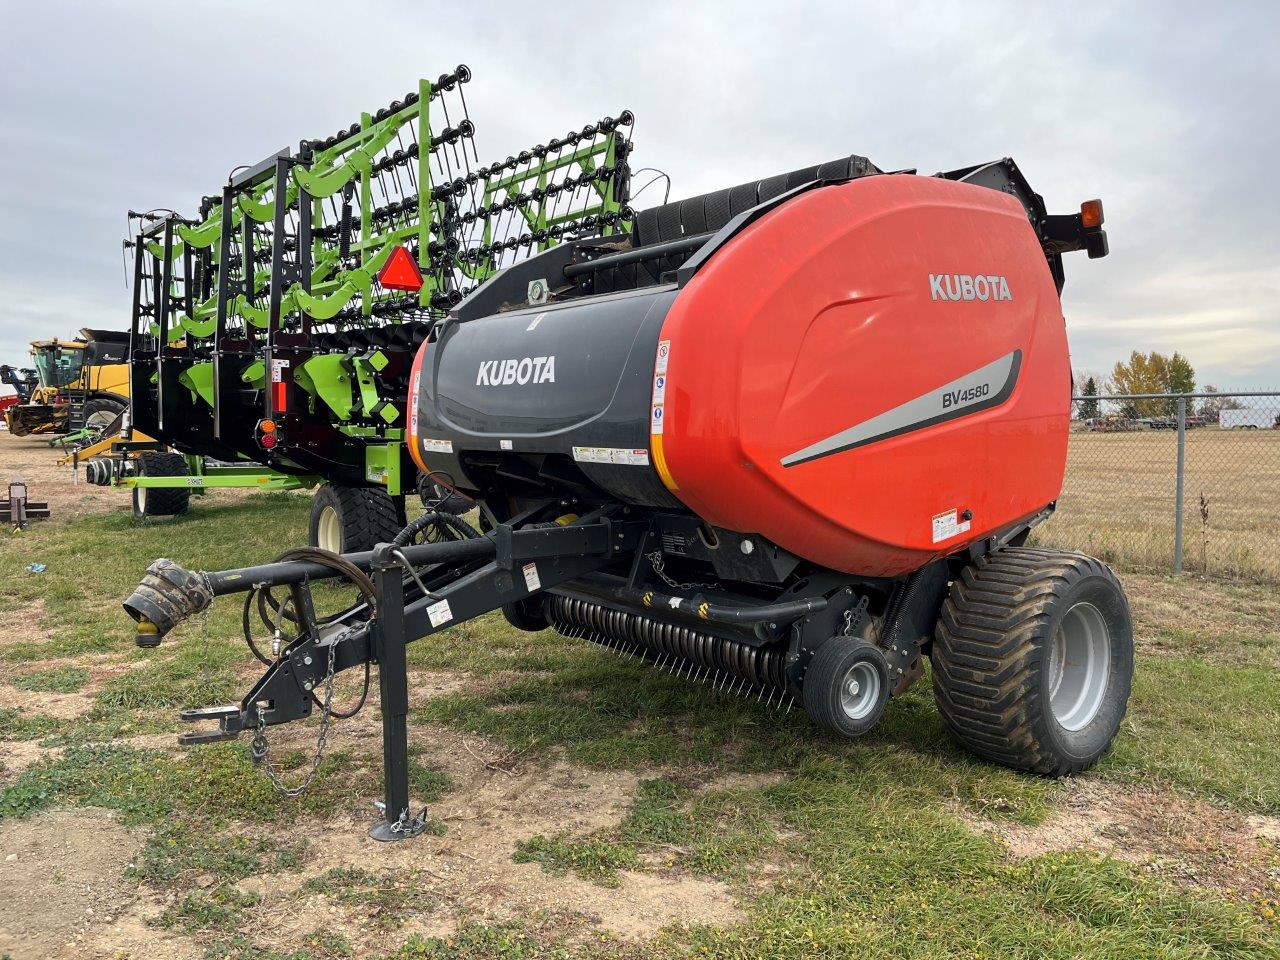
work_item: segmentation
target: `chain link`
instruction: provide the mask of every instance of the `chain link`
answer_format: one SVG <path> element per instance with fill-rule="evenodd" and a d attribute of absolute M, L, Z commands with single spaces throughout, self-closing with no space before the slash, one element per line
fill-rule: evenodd
<path fill-rule="evenodd" d="M 262 706 L 258 705 L 258 718 L 251 746 L 252 755 L 255 763 L 260 763 L 276 790 L 287 797 L 296 798 L 306 791 L 317 777 L 325 755 L 327 739 L 330 729 L 336 659 L 336 643 L 328 646 L 328 660 L 324 686 L 324 695 L 321 709 L 322 713 L 316 747 L 311 767 L 301 782 L 294 786 L 287 785 L 272 765 L 267 761 L 269 746 L 265 733 L 265 716 Z"/>
<path fill-rule="evenodd" d="M 659 551 L 654 551 L 646 555 L 654 571 L 667 586 L 680 591 L 690 591 L 699 588 L 713 589 L 717 587 L 718 583 L 690 582 L 678 582 L 665 572 L 663 554 Z"/>

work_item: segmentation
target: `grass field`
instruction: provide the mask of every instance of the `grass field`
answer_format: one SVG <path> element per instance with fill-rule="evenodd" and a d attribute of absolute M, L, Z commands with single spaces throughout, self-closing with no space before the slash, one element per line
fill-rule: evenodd
<path fill-rule="evenodd" d="M 1041 542 L 1077 549 L 1136 569 L 1169 571 L 1173 557 L 1176 473 L 1176 434 L 1173 430 L 1120 433 L 1072 433 L 1067 470 L 1057 515 L 1036 534 Z M 1280 580 L 1280 430 L 1227 431 L 1205 428 L 1187 431 L 1184 506 L 1184 570 L 1235 578 Z"/>
<path fill-rule="evenodd" d="M 186 518 L 137 528 L 120 512 L 39 524 L 0 543 L 0 957 L 251 958 L 270 960 L 583 957 L 1280 958 L 1280 591 L 1273 587 L 1126 575 L 1141 646 L 1132 710 L 1115 749 L 1092 774 L 1061 784 L 974 762 L 947 740 L 924 682 L 891 704 L 880 728 L 856 744 L 822 738 L 799 711 L 781 715 L 553 634 L 517 634 L 492 615 L 411 647 L 414 799 L 431 805 L 432 833 L 402 845 L 378 845 L 364 837 L 380 793 L 377 703 L 338 727 L 318 781 L 297 801 L 274 794 L 240 742 L 176 751 L 176 708 L 236 699 L 258 674 L 238 638 L 239 604 L 220 601 L 204 622 L 185 625 L 157 651 L 138 651 L 119 603 L 156 555 L 206 569 L 266 560 L 303 538 L 308 501 L 294 494 L 254 495 L 238 503 L 210 499 Z M 272 730 L 272 757 L 299 777 L 314 745 L 314 725 Z"/>

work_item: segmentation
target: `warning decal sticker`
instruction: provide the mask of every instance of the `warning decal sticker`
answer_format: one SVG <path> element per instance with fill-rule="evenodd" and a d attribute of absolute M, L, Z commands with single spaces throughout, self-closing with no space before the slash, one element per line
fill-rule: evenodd
<path fill-rule="evenodd" d="M 527 590 L 531 593 L 538 591 L 541 587 L 540 579 L 535 562 L 531 562 L 524 565 L 522 569 Z"/>
<path fill-rule="evenodd" d="M 578 462 L 640 466 L 649 466 L 649 455 L 648 450 L 641 448 L 633 448 L 582 447 L 574 446 L 573 451 L 573 459 Z"/>
<path fill-rule="evenodd" d="M 427 607 L 427 611 L 430 622 L 433 627 L 438 627 L 452 620 L 453 616 L 451 610 L 448 600 L 444 599 Z"/>
<path fill-rule="evenodd" d="M 932 517 L 932 542 L 936 543 L 953 538 L 967 532 L 971 529 L 971 520 L 959 521 L 957 510 L 953 509 Z"/>

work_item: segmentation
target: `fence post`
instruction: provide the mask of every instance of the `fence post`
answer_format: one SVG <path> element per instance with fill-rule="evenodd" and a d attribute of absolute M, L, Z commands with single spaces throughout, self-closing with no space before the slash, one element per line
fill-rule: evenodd
<path fill-rule="evenodd" d="M 1177 442 L 1174 547 L 1172 570 L 1175 575 L 1182 573 L 1183 555 L 1185 464 L 1186 415 L 1186 396 L 1179 396 L 1177 403 Z"/>

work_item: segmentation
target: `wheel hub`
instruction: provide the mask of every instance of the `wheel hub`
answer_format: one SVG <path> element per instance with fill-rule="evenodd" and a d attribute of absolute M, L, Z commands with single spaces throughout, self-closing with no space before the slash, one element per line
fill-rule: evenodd
<path fill-rule="evenodd" d="M 1111 661 L 1111 636 L 1101 612 L 1093 604 L 1082 601 L 1073 605 L 1062 618 L 1054 635 L 1050 648 L 1049 673 L 1049 695 L 1051 712 L 1059 724 L 1068 731 L 1076 731 L 1085 727 L 1094 719 L 1105 697 L 1109 681 Z"/>
<path fill-rule="evenodd" d="M 855 720 L 864 718 L 875 710 L 878 701 L 881 683 L 879 674 L 870 663 L 855 663 L 846 674 L 840 688 L 841 707 L 848 717 Z"/>
<path fill-rule="evenodd" d="M 321 511 L 317 526 L 317 547 L 336 553 L 342 553 L 342 533 L 340 517 L 335 509 L 331 506 L 326 505 Z"/>

